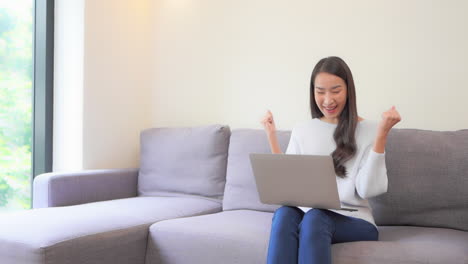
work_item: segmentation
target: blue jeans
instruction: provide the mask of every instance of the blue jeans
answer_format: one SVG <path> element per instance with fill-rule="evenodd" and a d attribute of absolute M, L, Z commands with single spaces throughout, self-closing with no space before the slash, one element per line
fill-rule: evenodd
<path fill-rule="evenodd" d="M 374 241 L 378 240 L 378 230 L 374 225 L 362 219 L 346 216 L 324 209 L 312 209 L 305 213 L 297 207 L 287 206 L 282 206 L 276 210 L 273 216 L 267 259 L 268 264 L 278 263 L 282 264 L 289 263 L 307 263 L 322 264 L 331 263 L 331 244 L 356 241 Z"/>

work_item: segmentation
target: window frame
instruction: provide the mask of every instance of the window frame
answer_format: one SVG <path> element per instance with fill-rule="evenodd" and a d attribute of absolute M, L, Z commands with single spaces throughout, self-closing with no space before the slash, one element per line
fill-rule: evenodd
<path fill-rule="evenodd" d="M 33 12 L 34 27 L 33 36 L 34 45 L 33 50 L 33 69 L 32 128 L 32 170 L 31 185 L 36 176 L 40 174 L 52 171 L 53 153 L 53 94 L 54 72 L 54 20 L 55 0 L 35 0 Z M 31 188 L 31 196 L 33 189 Z"/>

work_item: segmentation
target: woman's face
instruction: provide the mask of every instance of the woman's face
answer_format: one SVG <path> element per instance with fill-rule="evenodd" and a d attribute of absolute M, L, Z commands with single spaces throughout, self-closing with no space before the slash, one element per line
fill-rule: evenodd
<path fill-rule="evenodd" d="M 335 75 L 326 72 L 322 72 L 316 75 L 314 83 L 315 87 L 314 88 L 315 101 L 318 107 L 324 116 L 320 119 L 330 123 L 338 123 L 338 119 L 346 104 L 347 98 L 347 87 L 343 79 Z"/>

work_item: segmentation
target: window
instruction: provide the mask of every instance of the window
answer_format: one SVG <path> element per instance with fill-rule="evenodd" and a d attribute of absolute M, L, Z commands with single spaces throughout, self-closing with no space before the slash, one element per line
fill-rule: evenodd
<path fill-rule="evenodd" d="M 31 208 L 31 184 L 33 176 L 51 170 L 51 136 L 52 106 L 51 102 L 52 94 L 52 65 L 53 57 L 51 52 L 53 36 L 53 1 L 43 0 L 0 0 L 0 212 L 5 211 Z"/>

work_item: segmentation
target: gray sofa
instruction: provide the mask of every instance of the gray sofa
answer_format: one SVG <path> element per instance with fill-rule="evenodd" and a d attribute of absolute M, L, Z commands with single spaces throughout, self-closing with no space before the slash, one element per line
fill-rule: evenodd
<path fill-rule="evenodd" d="M 231 131 L 228 126 L 212 125 L 190 128 L 159 128 L 144 130 L 141 135 L 140 168 L 134 169 L 95 170 L 77 172 L 44 174 L 35 178 L 33 191 L 34 209 L 0 215 L 0 263 L 58 263 L 62 264 L 75 263 L 149 264 L 156 263 L 265 263 L 272 213 L 278 206 L 260 203 L 248 159 L 248 153 L 269 153 L 269 148 L 265 133 L 259 129 L 238 129 Z M 332 245 L 333 263 L 468 263 L 468 130 L 441 132 L 410 129 L 392 129 L 385 152 L 389 180 L 388 193 L 370 199 L 376 222 L 379 226 L 380 241 L 343 243 Z M 281 148 L 285 150 L 289 140 L 290 131 L 277 131 Z"/>

